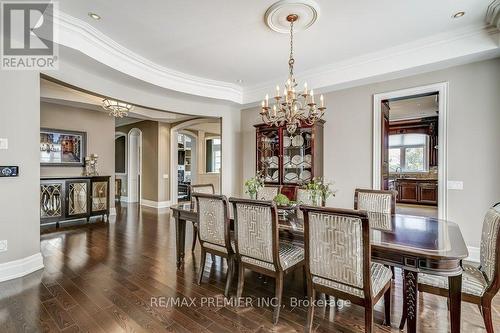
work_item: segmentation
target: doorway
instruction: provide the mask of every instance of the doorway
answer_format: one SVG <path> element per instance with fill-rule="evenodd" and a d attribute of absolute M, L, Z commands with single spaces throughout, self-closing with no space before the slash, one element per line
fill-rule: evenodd
<path fill-rule="evenodd" d="M 221 164 L 222 158 L 222 118 L 207 118 L 189 120 L 181 123 L 171 128 L 171 174 L 178 176 L 170 181 L 170 189 L 172 205 L 180 201 L 190 200 L 189 185 L 200 184 L 212 184 L 216 193 L 220 193 L 222 185 L 222 168 Z"/>
<path fill-rule="evenodd" d="M 437 84 L 374 95 L 374 144 L 373 189 L 397 190 L 396 212 L 411 215 L 445 218 L 447 209 L 446 193 L 446 105 L 447 87 L 446 83 Z"/>
<path fill-rule="evenodd" d="M 137 202 L 140 204 L 142 197 L 142 186 L 141 182 L 142 166 L 142 131 L 136 128 L 132 128 L 128 133 L 128 163 L 127 184 L 128 202 L 133 203 Z"/>

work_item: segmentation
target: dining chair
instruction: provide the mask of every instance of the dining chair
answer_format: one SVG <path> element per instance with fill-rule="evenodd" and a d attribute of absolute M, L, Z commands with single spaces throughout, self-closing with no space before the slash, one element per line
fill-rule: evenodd
<path fill-rule="evenodd" d="M 201 248 L 201 259 L 198 280 L 198 284 L 201 284 L 203 276 L 207 252 L 227 259 L 228 267 L 226 278 L 226 282 L 224 295 L 228 297 L 234 270 L 234 251 L 231 243 L 230 232 L 229 205 L 226 197 L 222 195 L 207 194 L 194 192 L 193 197 L 195 198 L 198 215 L 198 236 Z"/>
<path fill-rule="evenodd" d="M 215 193 L 214 186 L 213 184 L 197 184 L 195 185 L 190 185 L 189 188 L 189 192 L 191 196 L 191 204 L 195 206 L 195 201 L 192 194 L 197 193 L 213 194 Z M 195 249 L 197 237 L 197 222 L 196 222 L 194 223 L 193 224 L 193 232 L 192 247 L 192 251 L 196 250 Z"/>
<path fill-rule="evenodd" d="M 272 201 L 275 197 L 277 195 L 282 192 L 281 191 L 281 185 L 266 185 L 257 191 L 257 197 L 256 195 L 257 200 L 270 201 Z"/>
<path fill-rule="evenodd" d="M 305 220 L 304 225 L 305 263 L 307 283 L 307 294 L 310 304 L 308 310 L 305 331 L 309 333 L 312 329 L 314 310 L 314 301 L 316 297 L 316 291 L 342 299 L 350 300 L 354 304 L 365 307 L 365 332 L 373 332 L 373 310 L 376 303 L 384 295 L 385 315 L 385 325 L 390 325 L 391 280 L 392 274 L 390 269 L 381 264 L 371 262 L 370 231 L 369 219 L 367 213 L 363 211 L 305 206 L 301 206 Z"/>
<path fill-rule="evenodd" d="M 392 230 L 392 220 L 390 215 L 395 213 L 397 191 L 391 190 L 382 190 L 362 189 L 356 188 L 354 196 L 354 210 L 363 210 L 367 211 L 370 218 L 370 226 L 377 229 L 388 230 Z M 394 278 L 394 267 L 389 265 L 391 271 Z"/>
<path fill-rule="evenodd" d="M 494 333 L 494 329 L 492 319 L 492 300 L 498 292 L 500 288 L 500 203 L 497 203 L 487 211 L 483 223 L 480 250 L 480 260 L 479 264 L 472 262 L 463 262 L 462 285 L 462 300 L 471 303 L 478 305 L 479 310 L 483 318 L 487 333 Z M 445 297 L 449 297 L 447 278 L 428 274 L 420 273 L 418 276 L 418 290 Z M 400 327 L 404 327 L 404 322 L 405 316 L 403 316 Z"/>
<path fill-rule="evenodd" d="M 360 189 L 359 188 L 355 190 L 354 201 L 354 210 L 364 210 L 370 212 L 374 212 L 388 214 L 394 214 L 395 212 L 396 201 L 397 191 L 389 190 L 382 190 Z"/>
<path fill-rule="evenodd" d="M 273 313 L 273 323 L 278 322 L 282 299 L 283 284 L 284 276 L 295 269 L 303 268 L 304 260 L 304 248 L 288 242 L 280 242 L 279 237 L 277 208 L 275 203 L 271 201 L 254 200 L 231 198 L 229 200 L 233 205 L 235 236 L 235 250 L 239 265 L 238 274 L 237 297 L 241 297 L 244 285 L 244 273 L 246 269 L 275 278 L 275 295 L 277 303 Z"/>

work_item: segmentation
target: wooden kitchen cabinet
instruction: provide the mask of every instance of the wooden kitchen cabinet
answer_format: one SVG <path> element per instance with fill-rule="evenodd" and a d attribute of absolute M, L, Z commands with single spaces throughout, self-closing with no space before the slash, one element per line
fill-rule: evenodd
<path fill-rule="evenodd" d="M 432 182 L 428 183 L 419 183 L 419 203 L 424 204 L 437 205 L 438 198 L 437 183 L 438 182 Z"/>
<path fill-rule="evenodd" d="M 396 182 L 396 188 L 398 192 L 397 198 L 397 202 L 404 203 L 416 204 L 429 205 L 437 205 L 438 201 L 438 191 L 437 180 L 419 179 L 398 179 Z"/>

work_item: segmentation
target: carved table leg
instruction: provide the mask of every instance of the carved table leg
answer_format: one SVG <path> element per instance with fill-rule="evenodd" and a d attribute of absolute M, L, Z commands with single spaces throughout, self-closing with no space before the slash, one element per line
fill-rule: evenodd
<path fill-rule="evenodd" d="M 418 300 L 418 273 L 412 271 L 404 270 L 404 302 L 406 305 L 406 310 L 404 316 L 406 313 L 407 325 L 407 333 L 416 333 L 417 331 Z"/>
<path fill-rule="evenodd" d="M 450 305 L 449 307 L 450 313 L 451 329 L 451 333 L 460 332 L 461 318 L 461 297 L 462 275 L 457 275 L 459 276 L 448 277 L 449 287 L 449 301 Z"/>
<path fill-rule="evenodd" d="M 405 301 L 406 291 L 406 284 L 405 279 L 404 270 L 402 270 L 402 284 L 403 294 L 404 300 L 402 305 L 403 305 L 402 315 L 399 327 L 400 330 L 403 330 L 406 323 L 407 317 L 407 302 Z"/>
<path fill-rule="evenodd" d="M 176 250 L 177 268 L 179 269 L 183 262 L 184 261 L 185 247 L 186 221 L 180 218 L 179 214 L 174 214 L 175 223 L 176 231 L 175 229 L 176 235 Z"/>

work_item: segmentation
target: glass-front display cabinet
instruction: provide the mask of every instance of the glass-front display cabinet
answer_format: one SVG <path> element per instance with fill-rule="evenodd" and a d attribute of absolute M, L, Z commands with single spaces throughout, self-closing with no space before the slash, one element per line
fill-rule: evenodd
<path fill-rule="evenodd" d="M 41 178 L 40 187 L 40 219 L 41 227 L 58 227 L 62 224 L 70 223 L 75 224 L 72 221 L 84 219 L 88 222 L 92 216 L 102 216 L 103 220 L 108 218 L 109 214 L 109 176 L 86 176 L 69 178 L 57 177 L 45 177 Z"/>
<path fill-rule="evenodd" d="M 296 188 L 307 183 L 314 177 L 319 177 L 323 176 L 323 131 L 324 121 L 320 120 L 313 126 L 302 125 L 292 134 L 288 133 L 286 126 L 282 127 L 274 127 L 263 124 L 255 125 L 256 129 L 256 172 L 260 172 L 264 178 L 266 184 L 273 185 L 282 185 L 282 193 L 286 195 L 292 200 L 295 196 Z"/>

